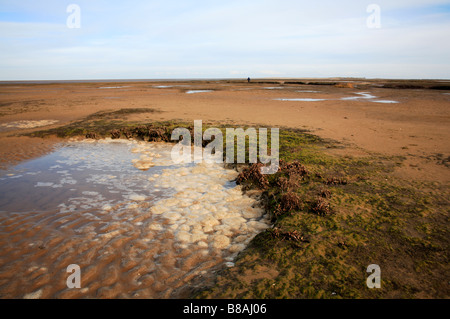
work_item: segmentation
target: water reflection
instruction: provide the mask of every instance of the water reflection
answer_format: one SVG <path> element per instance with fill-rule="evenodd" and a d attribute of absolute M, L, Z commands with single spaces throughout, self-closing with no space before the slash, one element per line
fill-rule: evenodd
<path fill-rule="evenodd" d="M 194 278 L 211 279 L 215 268 L 232 265 L 235 257 L 256 234 L 269 226 L 269 220 L 256 200 L 245 195 L 233 181 L 237 173 L 217 164 L 173 164 L 170 155 L 172 144 L 148 143 L 124 140 L 104 140 L 100 141 L 71 142 L 53 153 L 17 166 L 12 170 L 3 173 L 0 179 L 0 240 L 2 263 L 0 267 L 0 294 L 6 298 L 19 298 L 33 296 L 44 298 L 178 298 Z M 82 289 L 68 289 L 66 285 L 66 267 L 74 262 L 82 269 Z"/>

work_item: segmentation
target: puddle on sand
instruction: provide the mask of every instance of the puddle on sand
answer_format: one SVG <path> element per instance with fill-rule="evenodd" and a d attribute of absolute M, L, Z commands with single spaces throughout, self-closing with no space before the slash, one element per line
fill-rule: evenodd
<path fill-rule="evenodd" d="M 373 100 L 369 102 L 379 103 L 392 104 L 399 103 L 398 101 L 388 100 Z"/>
<path fill-rule="evenodd" d="M 368 99 L 373 99 L 377 97 L 370 94 L 371 93 L 363 92 L 359 92 L 357 93 L 353 93 L 360 96 L 348 97 L 341 98 L 341 100 L 351 100 Z"/>
<path fill-rule="evenodd" d="M 115 140 L 73 142 L 46 156 L 17 166 L 12 170 L 4 173 L 0 179 L 0 245 L 2 249 L 0 253 L 0 297 L 9 298 L 177 298 L 193 278 L 211 278 L 213 270 L 224 265 L 232 266 L 234 258 L 256 234 L 269 226 L 267 217 L 254 199 L 244 195 L 232 181 L 238 174 L 218 164 L 188 164 L 174 165 L 170 159 L 171 144 Z M 81 268 L 81 289 L 68 289 L 65 282 L 70 274 L 65 271 L 69 264 L 78 264 Z"/>
<path fill-rule="evenodd" d="M 184 93 L 188 94 L 203 93 L 213 92 L 213 90 L 189 90 Z"/>
<path fill-rule="evenodd" d="M 353 94 L 359 95 L 358 96 L 346 97 L 341 98 L 340 100 L 346 101 L 355 100 L 353 101 L 365 100 L 376 103 L 399 103 L 399 102 L 391 100 L 373 100 L 377 98 L 377 97 L 370 94 L 371 93 L 365 92 L 358 92 Z M 327 99 L 307 98 L 279 98 L 274 100 L 285 101 L 294 101 L 313 102 L 329 100 L 334 100 L 332 99 Z M 296 91 L 299 92 L 313 92 L 311 91 Z"/>
<path fill-rule="evenodd" d="M 360 96 L 350 97 L 345 97 L 340 99 L 343 100 L 356 100 L 365 99 L 370 101 L 368 102 L 381 103 L 387 103 L 385 104 L 394 103 L 399 103 L 399 102 L 391 100 L 373 100 L 377 98 L 377 97 L 367 92 L 360 92 L 356 93 L 353 93 L 358 95 Z"/>

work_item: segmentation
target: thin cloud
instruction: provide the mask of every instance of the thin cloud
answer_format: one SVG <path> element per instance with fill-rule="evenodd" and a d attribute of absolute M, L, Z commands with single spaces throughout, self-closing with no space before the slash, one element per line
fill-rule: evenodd
<path fill-rule="evenodd" d="M 53 1 L 41 1 L 37 4 L 23 1 L 3 1 L 0 16 L 0 80 L 100 78 L 206 77 L 253 76 L 316 76 L 321 77 L 338 76 L 393 77 L 415 78 L 419 77 L 448 78 L 450 49 L 448 42 L 450 26 L 450 2 L 437 0 L 389 1 L 376 1 L 381 7 L 381 29 L 371 29 L 367 27 L 366 3 L 354 0 L 309 2 L 303 1 L 197 1 L 193 3 L 182 1 L 149 2 L 145 1 L 114 2 L 106 1 L 78 1 L 82 17 L 80 29 L 69 29 L 65 24 L 68 15 L 65 10 L 69 2 Z"/>

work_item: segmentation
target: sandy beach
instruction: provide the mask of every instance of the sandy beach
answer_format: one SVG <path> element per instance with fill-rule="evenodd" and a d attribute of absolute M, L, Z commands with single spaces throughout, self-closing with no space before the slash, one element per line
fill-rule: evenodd
<path fill-rule="evenodd" d="M 292 80 L 254 80 L 250 82 L 235 80 L 206 81 L 196 81 L 57 83 L 0 83 L 0 167 L 3 171 L 16 165 L 49 153 L 66 141 L 57 137 L 34 138 L 23 135 L 40 130 L 60 127 L 80 120 L 99 112 L 111 112 L 124 109 L 146 108 L 152 111 L 135 114 L 125 114 L 120 118 L 125 121 L 148 123 L 155 121 L 178 120 L 192 123 L 197 120 L 212 124 L 303 129 L 340 146 L 326 151 L 332 155 L 359 157 L 375 154 L 381 157 L 401 159 L 401 163 L 392 173 L 394 177 L 414 181 L 433 182 L 447 188 L 450 181 L 450 94 L 448 90 L 428 89 L 433 85 L 449 85 L 444 81 L 427 81 L 422 88 L 381 87 L 389 81 L 377 80 L 345 81 L 323 80 L 319 83 L 299 84 Z M 203 262 L 205 251 L 191 250 L 182 265 L 177 265 L 173 255 L 162 256 L 160 262 L 169 268 L 156 270 L 157 275 L 142 276 L 141 272 L 155 266 L 149 261 L 151 255 L 165 251 L 169 245 L 174 245 L 172 234 L 163 233 L 165 242 L 152 250 L 145 250 L 145 239 L 152 239 L 156 234 L 144 234 L 128 225 L 121 230 L 116 240 L 110 240 L 109 234 L 121 227 L 110 215 L 108 226 L 94 218 L 80 222 L 80 216 L 68 213 L 55 217 L 51 211 L 26 214 L 3 213 L 1 217 L 2 231 L 0 239 L 4 245 L 0 254 L 0 297 L 5 298 L 79 298 L 83 297 L 104 298 L 151 298 L 186 297 L 186 291 L 172 292 L 192 278 L 183 273 L 171 279 L 180 281 L 170 289 L 158 284 L 156 278 L 169 281 L 171 274 L 167 269 L 177 268 L 187 271 L 192 266 Z M 82 291 L 66 291 L 63 269 L 75 251 L 86 260 L 84 277 L 89 283 Z M 124 216 L 132 223 L 150 223 L 149 216 L 132 213 Z M 11 282 L 17 267 L 27 269 L 22 279 Z M 100 235 L 100 241 L 88 243 L 80 234 L 88 236 Z M 51 280 L 60 280 L 58 287 L 46 288 Z M 44 260 L 48 266 L 26 266 Z M 64 225 L 64 230 L 58 230 L 58 237 L 52 230 Z M 127 263 L 126 257 L 131 255 L 138 256 Z M 143 287 L 135 288 L 138 277 Z M 96 260 L 95 265 L 88 267 L 90 260 Z M 269 277 L 278 275 L 275 270 Z"/>
<path fill-rule="evenodd" d="M 18 127 L 21 121 L 54 121 L 54 123 L 32 123 L 40 129 L 64 125 L 100 111 L 111 111 L 126 108 L 152 108 L 160 112 L 127 117 L 131 120 L 153 121 L 178 119 L 188 121 L 199 119 L 206 122 L 227 123 L 254 126 L 299 128 L 308 130 L 321 137 L 335 140 L 345 145 L 344 153 L 354 155 L 360 152 L 364 154 L 373 152 L 394 156 L 405 156 L 407 160 L 397 173 L 415 178 L 448 182 L 450 177 L 446 166 L 440 162 L 449 160 L 450 148 L 449 108 L 450 96 L 445 90 L 379 88 L 377 80 L 370 85 L 351 82 L 347 84 L 356 88 L 340 87 L 333 85 L 306 85 L 282 84 L 289 81 L 256 81 L 249 83 L 234 81 L 178 81 L 174 82 L 76 83 L 50 84 L 4 84 L 0 86 L 1 107 L 0 130 L 1 160 L 2 164 L 29 158 L 38 153 L 40 148 L 44 153 L 54 141 L 12 137 L 18 134 L 29 132 L 38 128 Z M 369 100 L 358 94 L 363 91 L 375 97 Z M 200 92 L 193 94 L 185 94 L 190 90 L 211 90 L 211 92 Z M 305 98 L 319 101 L 288 101 Z M 394 101 L 399 103 L 385 103 L 376 101 Z"/>

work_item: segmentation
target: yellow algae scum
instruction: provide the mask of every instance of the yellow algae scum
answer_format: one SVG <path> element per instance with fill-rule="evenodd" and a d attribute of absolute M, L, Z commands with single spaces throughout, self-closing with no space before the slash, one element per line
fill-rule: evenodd
<path fill-rule="evenodd" d="M 0 239 L 2 264 L 0 268 L 0 297 L 6 298 L 176 298 L 183 295 L 195 278 L 197 283 L 212 277 L 214 270 L 225 266 L 232 267 L 234 259 L 256 234 L 269 227 L 269 220 L 256 200 L 245 195 L 234 182 L 238 172 L 224 168 L 223 164 L 211 163 L 174 164 L 171 158 L 172 144 L 105 139 L 97 141 L 72 141 L 66 146 L 39 162 L 29 162 L 20 168 L 20 174 L 12 172 L 0 178 L 0 189 L 6 185 L 22 204 L 27 196 L 19 194 L 24 184 L 31 185 L 28 195 L 38 191 L 41 199 L 49 198 L 54 204 L 55 209 L 14 211 L 14 197 L 12 193 L 6 207 L 0 206 Z M 80 288 L 68 288 L 68 265 L 78 265 L 80 269 Z M 40 202 L 28 196 L 33 203 Z"/>

